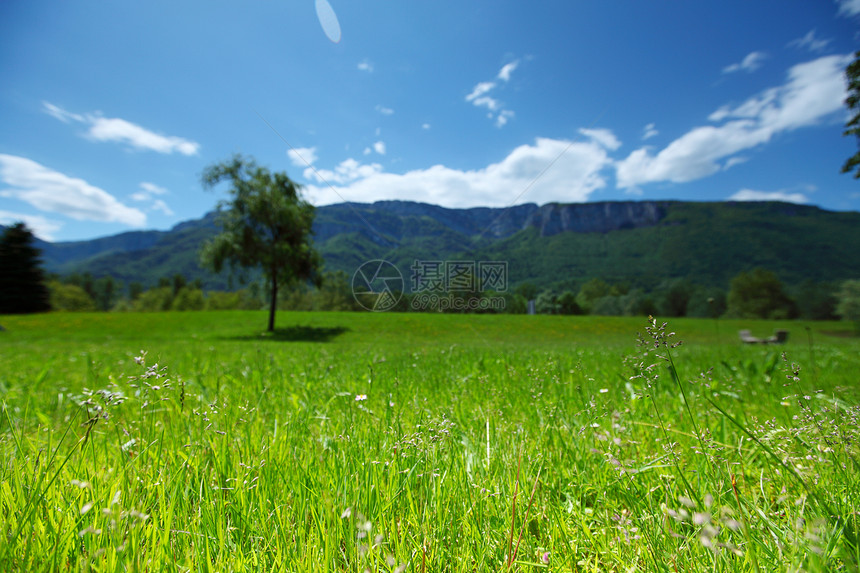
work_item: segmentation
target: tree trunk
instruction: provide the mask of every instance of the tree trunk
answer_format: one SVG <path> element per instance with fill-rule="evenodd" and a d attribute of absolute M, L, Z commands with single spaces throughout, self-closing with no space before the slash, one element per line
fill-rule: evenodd
<path fill-rule="evenodd" d="M 278 290 L 277 279 L 274 275 L 271 280 L 271 300 L 269 317 L 268 328 L 268 332 L 273 332 L 275 323 L 275 317 L 277 301 L 277 292 Z"/>

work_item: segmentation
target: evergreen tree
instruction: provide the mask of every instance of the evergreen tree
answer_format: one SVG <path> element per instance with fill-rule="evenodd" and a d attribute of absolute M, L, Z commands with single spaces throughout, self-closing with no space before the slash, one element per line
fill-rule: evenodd
<path fill-rule="evenodd" d="M 18 222 L 6 229 L 0 238 L 0 314 L 23 314 L 49 311 L 51 309 L 49 292 L 45 284 L 40 257 L 40 251 L 33 246 L 34 236 L 24 223 Z"/>

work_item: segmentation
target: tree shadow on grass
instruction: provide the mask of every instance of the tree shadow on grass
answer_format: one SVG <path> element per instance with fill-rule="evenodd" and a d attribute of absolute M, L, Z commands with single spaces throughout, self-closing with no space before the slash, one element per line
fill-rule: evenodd
<path fill-rule="evenodd" d="M 328 342 L 340 335 L 350 330 L 345 327 L 318 327 L 297 325 L 283 328 L 277 328 L 272 332 L 265 332 L 229 337 L 230 340 L 251 341 L 296 342 Z"/>

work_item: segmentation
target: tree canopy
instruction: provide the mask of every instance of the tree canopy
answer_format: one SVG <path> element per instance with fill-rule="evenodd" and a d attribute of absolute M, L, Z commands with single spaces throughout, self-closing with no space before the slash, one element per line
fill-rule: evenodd
<path fill-rule="evenodd" d="M 775 273 L 761 268 L 756 268 L 751 271 L 738 274 L 731 282 L 730 290 L 728 296 L 728 316 L 742 318 L 754 318 L 777 319 L 794 318 L 797 313 L 796 304 L 785 292 L 781 282 Z"/>
<path fill-rule="evenodd" d="M 23 222 L 18 222 L 7 228 L 0 236 L 0 314 L 23 314 L 49 311 L 51 309 L 49 292 L 45 284 L 40 257 L 40 252 L 33 244 L 36 238 Z"/>
<path fill-rule="evenodd" d="M 851 64 L 846 68 L 846 78 L 848 82 L 848 95 L 845 101 L 846 105 L 852 113 L 845 127 L 844 136 L 854 135 L 858 140 L 858 145 L 860 145 L 860 51 L 855 53 L 855 58 Z M 853 178 L 860 178 L 860 149 L 853 156 L 846 160 L 842 168 L 843 173 L 855 172 Z"/>
<path fill-rule="evenodd" d="M 211 188 L 223 181 L 228 181 L 230 198 L 218 204 L 220 232 L 203 247 L 202 256 L 203 263 L 219 273 L 227 265 L 233 268 L 262 270 L 270 289 L 270 308 L 268 330 L 273 332 L 279 287 L 305 281 L 321 282 L 321 258 L 312 244 L 312 226 L 315 208 L 301 197 L 299 185 L 295 183 L 283 172 L 273 173 L 238 154 L 230 159 L 207 167 L 202 176 L 203 187 Z"/>

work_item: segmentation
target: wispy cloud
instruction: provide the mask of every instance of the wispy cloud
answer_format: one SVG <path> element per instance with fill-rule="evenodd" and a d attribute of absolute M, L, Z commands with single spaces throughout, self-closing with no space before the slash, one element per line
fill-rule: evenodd
<path fill-rule="evenodd" d="M 784 191 L 760 191 L 748 189 L 741 189 L 726 200 L 732 201 L 777 201 L 804 204 L 808 203 L 809 199 L 802 193 L 795 193 Z"/>
<path fill-rule="evenodd" d="M 353 159 L 346 160 L 332 171 L 320 171 L 320 175 L 335 188 L 327 187 L 316 174 L 306 169 L 305 177 L 318 183 L 305 188 L 308 198 L 317 205 L 349 201 L 370 202 L 378 200 L 403 198 L 404 190 L 408 189 L 410 199 L 449 207 L 504 206 L 518 200 L 542 203 L 553 201 L 585 201 L 593 192 L 606 186 L 606 180 L 601 172 L 612 163 L 607 150 L 617 144 L 616 137 L 606 130 L 586 130 L 588 141 L 579 141 L 539 138 L 532 145 L 520 145 L 499 162 L 474 170 L 461 170 L 439 165 L 400 174 L 386 173 L 379 164 L 362 164 Z"/>
<path fill-rule="evenodd" d="M 473 102 L 496 87 L 496 82 L 480 82 L 475 86 L 470 94 L 466 96 L 466 101 Z"/>
<path fill-rule="evenodd" d="M 860 14 L 860 0 L 836 0 L 836 2 L 839 6 L 839 14 L 841 15 L 850 17 L 855 15 Z"/>
<path fill-rule="evenodd" d="M 168 216 L 173 216 L 174 213 L 163 199 L 158 199 L 153 196 L 166 195 L 169 191 L 165 188 L 149 182 L 143 182 L 139 184 L 140 190 L 134 193 L 130 197 L 134 200 L 140 202 L 149 202 L 148 211 L 160 211 Z"/>
<path fill-rule="evenodd" d="M 304 168 L 315 163 L 318 158 L 315 147 L 301 147 L 299 148 L 292 148 L 287 151 L 287 154 L 293 165 Z"/>
<path fill-rule="evenodd" d="M 616 137 L 610 130 L 602 128 L 581 128 L 578 133 L 598 143 L 605 148 L 612 151 L 616 150 L 621 146 L 621 142 Z"/>
<path fill-rule="evenodd" d="M 507 124 L 508 121 L 515 116 L 514 112 L 510 110 L 502 110 L 496 117 L 496 123 L 495 121 L 497 127 L 502 127 Z"/>
<path fill-rule="evenodd" d="M 386 151 L 386 146 L 384 142 L 382 141 L 377 141 L 377 142 L 373 144 L 373 148 L 376 153 L 381 155 L 385 155 Z"/>
<path fill-rule="evenodd" d="M 80 179 L 70 177 L 24 157 L 0 154 L 0 179 L 7 187 L 0 190 L 0 196 L 22 200 L 42 211 L 62 214 L 78 220 L 84 220 L 123 223 L 135 227 L 143 227 L 146 222 L 146 215 L 140 210 L 126 206 L 120 202 L 111 194 Z"/>
<path fill-rule="evenodd" d="M 794 66 L 789 70 L 785 84 L 764 91 L 736 107 L 725 106 L 710 115 L 709 120 L 723 124 L 695 127 L 655 154 L 650 147 L 639 148 L 617 163 L 617 183 L 619 188 L 631 188 L 641 184 L 663 181 L 686 182 L 709 176 L 728 166 L 736 154 L 766 143 L 780 133 L 817 124 L 828 116 L 843 109 L 845 94 L 844 68 L 851 60 L 850 54 L 824 57 Z M 721 164 L 726 158 L 729 162 Z"/>
<path fill-rule="evenodd" d="M 749 54 L 740 62 L 727 66 L 722 70 L 724 74 L 734 73 L 740 71 L 745 71 L 749 73 L 753 72 L 761 67 L 763 60 L 767 57 L 765 53 L 756 51 Z"/>
<path fill-rule="evenodd" d="M 471 103 L 477 107 L 482 107 L 488 110 L 487 116 L 494 121 L 497 127 L 502 127 L 507 124 L 509 120 L 516 115 L 513 111 L 505 107 L 501 100 L 489 95 L 492 91 L 497 89 L 500 84 L 495 81 L 484 81 L 475 85 L 472 90 L 465 98 L 466 101 Z M 517 68 L 519 64 L 519 59 L 504 65 L 496 75 L 496 79 L 506 83 L 510 80 L 511 75 Z"/>
<path fill-rule="evenodd" d="M 423 123 L 421 127 L 423 130 L 427 130 L 431 129 L 431 124 L 427 123 Z"/>
<path fill-rule="evenodd" d="M 643 131 L 642 140 L 646 140 L 656 136 L 660 133 L 656 128 L 655 123 L 649 123 L 644 127 Z"/>
<path fill-rule="evenodd" d="M 364 71 L 370 73 L 374 72 L 374 66 L 369 60 L 365 59 L 357 64 L 357 70 Z"/>
<path fill-rule="evenodd" d="M 50 115 L 65 123 L 70 123 L 71 121 L 82 122 L 86 121 L 85 117 L 81 115 L 72 113 L 48 102 L 43 102 L 43 110 Z"/>
<path fill-rule="evenodd" d="M 821 52 L 831 43 L 831 39 L 819 39 L 815 37 L 816 30 L 814 29 L 808 32 L 805 36 L 794 40 L 788 43 L 787 47 L 794 47 L 802 49 L 805 48 L 813 52 Z"/>
<path fill-rule="evenodd" d="M 53 241 L 55 238 L 54 234 L 62 228 L 62 223 L 39 215 L 34 215 L 5 211 L 0 211 L 0 224 L 7 226 L 19 221 L 23 221 L 32 232 L 39 238 L 46 241 Z"/>
<path fill-rule="evenodd" d="M 163 200 L 159 199 L 155 199 L 150 207 L 150 211 L 160 211 L 168 216 L 172 216 L 175 214 Z"/>
<path fill-rule="evenodd" d="M 510 80 L 511 73 L 517 68 L 519 64 L 519 59 L 509 63 L 502 67 L 497 76 L 497 78 L 506 82 Z"/>
<path fill-rule="evenodd" d="M 394 110 L 390 108 L 381 105 L 377 105 L 375 108 L 377 112 L 378 112 L 383 115 L 389 116 L 394 114 Z"/>
<path fill-rule="evenodd" d="M 141 188 L 148 193 L 154 195 L 163 195 L 168 193 L 168 190 L 165 188 L 149 182 L 143 182 L 139 184 Z"/>
<path fill-rule="evenodd" d="M 155 151 L 166 154 L 179 153 L 185 155 L 196 155 L 200 147 L 198 143 L 179 137 L 162 135 L 120 118 L 111 118 L 103 117 L 99 112 L 89 113 L 83 115 L 70 112 L 49 102 L 43 102 L 43 111 L 65 123 L 77 122 L 89 126 L 84 136 L 96 141 L 122 143 L 135 149 Z"/>

